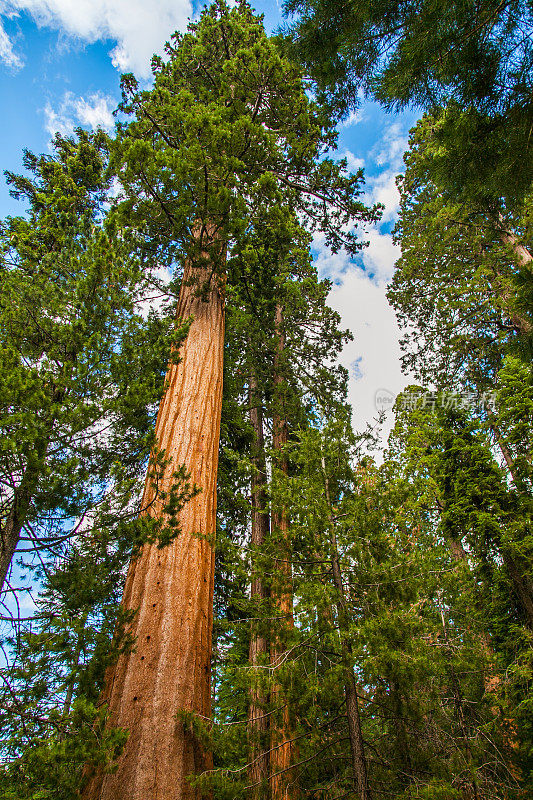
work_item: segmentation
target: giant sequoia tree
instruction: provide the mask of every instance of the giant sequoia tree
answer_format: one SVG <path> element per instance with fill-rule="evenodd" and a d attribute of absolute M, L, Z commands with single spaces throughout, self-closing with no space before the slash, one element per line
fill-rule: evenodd
<path fill-rule="evenodd" d="M 154 60 L 154 89 L 141 92 L 132 76 L 124 77 L 122 110 L 135 118 L 118 130 L 114 164 L 129 198 L 123 205 L 123 215 L 137 224 L 154 246 L 174 255 L 182 265 L 178 319 L 192 318 L 188 336 L 180 352 L 181 362 L 169 368 L 167 390 L 159 411 L 155 437 L 169 465 L 161 478 L 164 495 L 170 490 L 176 469 L 185 468 L 196 494 L 177 517 L 178 536 L 164 550 L 148 544 L 130 566 L 123 601 L 124 607 L 138 611 L 132 628 L 136 649 L 120 657 L 105 690 L 112 724 L 126 727 L 131 734 L 115 775 L 94 776 L 85 794 L 103 798 L 186 797 L 195 795 L 186 776 L 206 769 L 211 761 L 188 725 L 176 714 L 190 711 L 204 719 L 210 716 L 210 674 L 217 462 L 222 393 L 225 283 L 233 244 L 245 230 L 258 203 L 281 200 L 288 213 L 298 211 L 311 229 L 322 229 L 330 245 L 357 249 L 356 235 L 345 227 L 353 220 L 375 217 L 357 199 L 362 175 L 345 175 L 345 167 L 324 156 L 334 139 L 319 108 L 309 101 L 298 69 L 282 58 L 245 2 L 232 9 L 218 1 L 183 36 L 176 34 L 168 48 L 169 61 Z M 160 516 L 164 506 L 153 497 L 153 477 L 149 470 L 144 500 L 150 515 Z"/>

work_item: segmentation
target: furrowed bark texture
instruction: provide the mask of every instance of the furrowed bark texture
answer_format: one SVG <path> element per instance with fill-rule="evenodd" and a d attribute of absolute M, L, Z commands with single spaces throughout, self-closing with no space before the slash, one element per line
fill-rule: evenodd
<path fill-rule="evenodd" d="M 270 533 L 270 520 L 265 489 L 267 480 L 263 425 L 262 399 L 257 387 L 255 375 L 250 377 L 250 419 L 254 432 L 254 441 L 252 447 L 252 459 L 254 470 L 251 480 L 251 542 L 254 552 L 260 550 Z M 251 797 L 258 800 L 264 796 L 268 780 L 269 761 L 268 746 L 266 741 L 269 725 L 266 709 L 267 695 L 260 685 L 261 671 L 256 669 L 252 674 L 248 723 L 249 739 L 250 745 L 248 778 L 251 788 Z M 257 623 L 253 621 L 252 625 L 249 658 L 251 669 L 267 662 L 268 648 L 267 636 L 258 630 Z M 256 572 L 253 564 L 254 572 L 251 583 L 251 598 L 260 602 L 266 598 L 266 588 L 262 579 Z"/>
<path fill-rule="evenodd" d="M 104 698 L 110 709 L 109 725 L 124 727 L 131 732 L 115 775 L 95 776 L 83 796 L 92 800 L 191 800 L 199 796 L 185 778 L 211 767 L 210 756 L 177 716 L 181 708 L 206 718 L 210 717 L 210 674 L 214 564 L 213 540 L 216 528 L 216 488 L 221 407 L 224 330 L 224 301 L 216 279 L 208 268 L 186 265 L 185 269 L 177 310 L 178 320 L 193 318 L 187 339 L 180 349 L 181 363 L 168 366 L 168 387 L 160 405 L 156 426 L 157 445 L 171 462 L 165 471 L 162 489 L 169 490 L 173 471 L 183 464 L 201 492 L 184 506 L 179 515 L 181 532 L 169 546 L 145 545 L 137 559 L 130 564 L 122 603 L 125 608 L 138 610 L 130 630 L 137 641 L 133 653 L 121 655 L 108 681 Z M 162 516 L 162 505 L 147 475 L 143 505 L 152 516 Z"/>
<path fill-rule="evenodd" d="M 282 706 L 280 717 L 274 716 L 271 721 L 271 749 L 270 760 L 272 800 L 293 800 L 298 794 L 294 776 L 289 768 L 294 757 L 291 729 L 289 705 L 280 688 L 275 681 L 276 670 L 283 662 L 285 651 L 284 642 L 274 636 L 271 646 L 271 665 L 274 669 L 274 684 L 271 695 L 272 707 Z M 289 520 L 285 508 L 272 513 L 273 528 L 279 537 L 281 558 L 275 561 L 274 572 L 281 579 L 275 608 L 281 619 L 278 627 L 282 630 L 293 627 L 292 565 L 289 538 Z M 288 442 L 288 426 L 284 411 L 284 379 L 281 372 L 281 365 L 285 343 L 283 328 L 283 310 L 279 304 L 276 308 L 275 329 L 277 341 L 277 350 L 274 366 L 274 384 L 276 396 L 276 408 L 273 417 L 273 446 L 274 452 L 280 453 Z M 282 455 L 278 458 L 278 468 L 287 475 L 288 465 L 286 456 Z"/>

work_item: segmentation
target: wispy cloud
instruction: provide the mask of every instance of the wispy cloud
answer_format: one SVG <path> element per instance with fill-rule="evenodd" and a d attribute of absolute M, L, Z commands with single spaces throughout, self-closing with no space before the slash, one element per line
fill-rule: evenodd
<path fill-rule="evenodd" d="M 346 149 L 339 154 L 341 157 L 346 159 L 348 168 L 351 172 L 355 172 L 359 169 L 365 166 L 365 161 L 361 158 L 356 156 L 353 152 L 348 149 Z"/>
<path fill-rule="evenodd" d="M 408 134 L 401 122 L 395 121 L 386 127 L 382 136 L 371 150 L 369 155 L 379 167 L 389 166 L 400 171 L 403 166 L 403 155 L 408 145 Z"/>
<path fill-rule="evenodd" d="M 0 17 L 0 61 L 13 70 L 21 68 L 23 66 L 23 62 L 20 56 L 15 52 L 13 43 L 7 33 Z M 0 3 L 0 15 L 2 11 L 2 7 Z"/>
<path fill-rule="evenodd" d="M 364 112 L 363 108 L 358 108 L 358 109 L 351 111 L 345 120 L 342 122 L 340 127 L 344 128 L 356 125 L 361 122 L 366 118 Z"/>
<path fill-rule="evenodd" d="M 69 134 L 78 126 L 94 129 L 100 127 L 109 132 L 114 126 L 113 110 L 116 104 L 113 98 L 98 92 L 91 94 L 87 98 L 77 97 L 71 92 L 66 92 L 59 107 L 55 108 L 48 102 L 44 108 L 45 120 L 45 129 L 52 136 L 57 132 L 64 136 Z"/>

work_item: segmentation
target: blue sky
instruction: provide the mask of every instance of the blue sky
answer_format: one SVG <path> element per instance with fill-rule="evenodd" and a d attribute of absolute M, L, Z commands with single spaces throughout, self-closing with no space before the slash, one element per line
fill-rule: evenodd
<path fill-rule="evenodd" d="M 15 171 L 21 170 L 22 148 L 45 153 L 55 129 L 67 134 L 75 125 L 112 127 L 112 113 L 118 101 L 120 72 L 131 71 L 148 83 L 150 55 L 162 51 L 163 43 L 175 29 L 184 29 L 188 16 L 197 13 L 202 4 L 185 0 L 0 0 L 0 101 L 3 123 L 0 127 L 0 168 Z M 408 131 L 415 119 L 414 113 L 387 115 L 373 103 L 364 103 L 359 111 L 340 130 L 339 151 L 354 169 L 365 166 L 368 201 L 385 203 L 386 209 L 382 223 L 366 232 L 365 239 L 371 243 L 358 263 L 352 265 L 341 253 L 331 257 L 318 237 L 315 243 L 319 270 L 335 282 L 329 301 L 341 314 L 344 325 L 352 330 L 356 340 L 346 348 L 342 359 L 350 371 L 350 394 L 356 427 L 362 428 L 375 415 L 374 396 L 382 388 L 396 394 L 406 383 L 399 370 L 398 332 L 394 316 L 385 299 L 386 284 L 392 275 L 397 252 L 389 236 L 398 206 L 394 178 L 401 169 Z M 267 28 L 273 30 L 283 21 L 276 0 L 262 0 L 254 5 L 264 15 Z M 22 205 L 10 197 L 4 180 L 0 180 L 0 216 L 22 212 Z"/>

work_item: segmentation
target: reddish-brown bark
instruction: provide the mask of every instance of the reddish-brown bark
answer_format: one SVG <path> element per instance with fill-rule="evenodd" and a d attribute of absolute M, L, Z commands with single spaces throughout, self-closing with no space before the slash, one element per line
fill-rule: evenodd
<path fill-rule="evenodd" d="M 248 778 L 251 787 L 251 797 L 258 799 L 263 795 L 268 780 L 269 760 L 268 748 L 266 740 L 269 725 L 266 709 L 267 696 L 261 685 L 261 670 L 252 668 L 266 665 L 268 653 L 268 642 L 264 632 L 260 631 L 257 622 L 253 620 L 252 625 L 249 656 L 249 662 L 252 669 L 248 728 L 250 745 Z M 266 493 L 267 480 L 263 425 L 262 400 L 257 384 L 256 377 L 252 375 L 250 381 L 250 419 L 254 432 L 254 440 L 252 446 L 252 463 L 254 469 L 251 480 L 251 542 L 254 553 L 258 552 L 270 534 L 270 518 Z M 259 603 L 266 598 L 267 594 L 263 579 L 252 564 L 253 572 L 251 584 L 251 598 Z"/>
<path fill-rule="evenodd" d="M 193 319 L 187 339 L 181 348 L 181 363 L 168 366 L 168 387 L 160 405 L 156 426 L 157 445 L 171 461 L 164 474 L 161 488 L 169 490 L 173 472 L 182 464 L 201 491 L 179 512 L 180 535 L 169 545 L 160 549 L 154 544 L 144 546 L 139 556 L 130 564 L 122 603 L 125 609 L 137 610 L 131 630 L 136 642 L 133 652 L 122 655 L 109 676 L 103 697 L 110 707 L 109 725 L 127 728 L 130 734 L 115 775 L 94 775 L 83 796 L 89 800 L 191 800 L 199 795 L 187 782 L 187 776 L 210 767 L 210 757 L 177 715 L 182 708 L 204 718 L 210 717 L 210 675 L 214 563 L 213 541 L 216 528 L 216 488 L 221 408 L 224 329 L 224 302 L 219 279 L 205 266 L 195 268 L 186 264 L 177 310 L 178 320 Z M 147 475 L 143 505 L 151 515 L 162 516 L 162 504 Z"/>
<path fill-rule="evenodd" d="M 280 707 L 280 712 L 271 719 L 271 745 L 270 764 L 272 800 L 293 800 L 297 795 L 297 786 L 290 766 L 294 759 L 294 746 L 292 740 L 289 704 L 276 681 L 276 671 L 283 663 L 286 651 L 283 634 L 293 623 L 292 567 L 289 534 L 289 520 L 286 509 L 282 508 L 272 512 L 273 531 L 279 540 L 278 551 L 281 557 L 275 561 L 274 570 L 277 577 L 277 596 L 275 602 L 276 612 L 280 619 L 280 623 L 275 630 L 283 632 L 280 637 L 274 636 L 271 645 L 270 661 L 274 672 L 274 684 L 271 695 L 272 708 Z M 285 338 L 283 328 L 283 311 L 281 306 L 277 304 L 275 321 L 276 345 L 276 354 L 274 368 L 275 408 L 273 415 L 273 451 L 278 454 L 277 467 L 287 475 L 288 471 L 287 458 L 283 451 L 288 442 L 288 429 L 285 405 L 285 380 L 283 376 L 283 353 L 285 346 Z"/>

